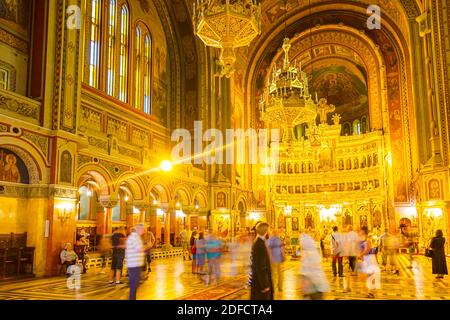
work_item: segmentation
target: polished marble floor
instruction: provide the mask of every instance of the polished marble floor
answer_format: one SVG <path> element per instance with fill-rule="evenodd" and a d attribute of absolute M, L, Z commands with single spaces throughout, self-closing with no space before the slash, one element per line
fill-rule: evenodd
<path fill-rule="evenodd" d="M 138 293 L 138 299 L 145 299 L 212 300 L 216 299 L 231 300 L 246 300 L 249 296 L 249 291 L 245 286 L 247 276 L 242 265 L 232 262 L 226 255 L 221 266 L 222 275 L 217 283 L 212 282 L 207 286 L 205 282 L 205 277 L 192 274 L 190 262 L 184 262 L 181 257 L 159 260 L 152 262 L 152 271 L 147 279 L 141 283 Z M 82 276 L 80 289 L 68 289 L 65 277 L 46 278 L 12 283 L 0 283 L 0 300 L 20 300 L 24 299 L 55 300 L 108 300 L 127 299 L 128 291 L 126 278 L 123 285 L 108 285 L 106 274 L 101 274 L 99 270 L 91 270 L 88 274 Z M 389 274 L 382 272 L 381 281 L 382 288 L 377 293 L 375 299 L 398 300 L 450 300 L 450 282 L 448 277 L 437 281 L 431 273 L 431 261 L 423 256 L 415 256 L 414 268 L 408 268 L 410 264 L 406 255 L 402 255 L 398 257 L 401 267 L 399 275 Z M 324 262 L 324 268 L 331 286 L 331 290 L 324 299 L 331 300 L 357 300 L 366 299 L 367 292 L 363 276 L 350 277 L 352 292 L 344 292 L 344 284 L 345 278 L 333 278 L 330 263 Z M 289 260 L 284 263 L 284 291 L 276 293 L 275 299 L 292 300 L 302 299 L 302 293 L 300 288 L 299 261 L 295 260 Z"/>

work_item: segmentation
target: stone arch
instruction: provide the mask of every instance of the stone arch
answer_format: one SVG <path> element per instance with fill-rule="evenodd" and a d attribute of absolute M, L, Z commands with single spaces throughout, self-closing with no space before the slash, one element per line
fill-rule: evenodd
<path fill-rule="evenodd" d="M 383 28 L 379 30 L 360 30 L 367 19 L 366 8 L 355 3 L 347 5 L 336 12 L 336 3 L 316 3 L 313 10 L 309 11 L 304 9 L 294 10 L 287 20 L 287 36 L 291 38 L 297 37 L 299 32 L 305 33 L 311 24 L 317 25 L 310 31 L 323 30 L 329 26 L 335 26 L 347 29 L 355 37 L 363 38 L 361 43 L 368 47 L 378 63 L 379 69 L 369 75 L 380 75 L 380 82 L 374 88 L 378 88 L 379 93 L 378 108 L 381 112 L 375 113 L 379 126 L 372 126 L 372 113 L 370 121 L 373 129 L 391 133 L 387 137 L 387 147 L 395 151 L 392 169 L 388 170 L 386 178 L 393 181 L 394 190 L 392 194 L 393 202 L 404 203 L 409 201 L 410 193 L 408 186 L 414 171 L 419 166 L 416 154 L 416 145 L 411 142 L 411 134 L 414 130 L 416 125 L 412 116 L 414 112 L 412 93 L 408 88 L 412 86 L 411 64 L 408 43 L 410 36 L 409 30 L 402 32 L 400 28 L 387 17 L 383 20 Z M 257 127 L 262 125 L 259 121 L 258 98 L 268 70 L 282 42 L 284 23 L 279 22 L 273 26 L 267 37 L 260 37 L 248 54 L 249 59 L 245 82 L 247 90 L 245 101 L 248 112 L 252 118 L 252 126 Z M 393 172 L 401 172 L 401 175 L 394 175 Z M 381 106 L 387 106 L 382 111 Z M 368 88 L 371 93 L 373 88 Z"/>
<path fill-rule="evenodd" d="M 46 159 L 42 157 L 41 152 L 32 144 L 28 142 L 15 137 L 6 137 L 2 136 L 2 142 L 0 145 L 0 147 L 7 149 L 15 153 L 23 160 L 28 171 L 30 184 L 38 184 L 47 183 L 49 180 L 49 174 L 48 169 L 46 165 Z"/>
<path fill-rule="evenodd" d="M 75 179 L 76 183 L 77 182 L 76 186 L 79 187 L 83 185 L 87 180 L 92 180 L 96 183 L 98 188 L 99 196 L 116 195 L 118 194 L 118 187 L 117 190 L 114 187 L 113 181 L 109 173 L 100 166 L 92 164 L 87 165 L 82 167 L 82 169 L 77 171 Z"/>
<path fill-rule="evenodd" d="M 203 208 L 207 208 L 208 204 L 207 198 L 208 200 L 207 193 L 205 190 L 198 189 L 193 192 L 193 199 L 198 201 L 199 207 L 205 209 Z"/>
<path fill-rule="evenodd" d="M 239 209 L 239 205 L 242 203 L 244 211 L 245 212 L 247 212 L 248 208 L 247 200 L 244 194 L 240 194 L 238 197 L 236 204 L 237 203 L 236 209 L 240 210 Z"/>
<path fill-rule="evenodd" d="M 140 177 L 134 174 L 128 173 L 127 174 L 123 174 L 118 180 L 118 184 L 117 189 L 122 185 L 126 185 L 128 189 L 129 189 L 133 196 L 133 199 L 138 200 L 145 200 L 148 198 L 145 194 L 145 186 L 143 182 Z"/>
<path fill-rule="evenodd" d="M 174 195 L 178 195 L 182 198 L 178 200 L 181 200 L 182 204 L 186 206 L 190 206 L 193 205 L 193 201 L 192 192 L 190 191 L 188 186 L 182 183 L 178 184 L 174 187 Z"/>
<path fill-rule="evenodd" d="M 149 194 L 150 200 L 150 201 L 155 200 L 159 200 L 160 202 L 168 205 L 169 203 L 172 199 L 172 194 L 171 189 L 168 184 L 158 179 L 153 179 L 148 186 L 147 191 L 148 196 Z M 159 199 L 155 199 L 156 196 Z"/>

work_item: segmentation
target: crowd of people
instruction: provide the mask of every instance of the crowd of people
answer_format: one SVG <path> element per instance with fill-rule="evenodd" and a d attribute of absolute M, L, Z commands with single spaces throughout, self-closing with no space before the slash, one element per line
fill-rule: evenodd
<path fill-rule="evenodd" d="M 320 236 L 307 231 L 300 234 L 300 269 L 302 290 L 306 299 L 322 299 L 324 295 L 330 288 L 323 269 L 323 262 L 331 261 L 333 276 L 344 278 L 343 285 L 344 292 L 350 292 L 352 288 L 352 277 L 358 274 L 366 278 L 367 298 L 375 298 L 377 290 L 381 289 L 381 271 L 399 275 L 399 265 L 397 261 L 397 255 L 400 248 L 412 248 L 411 240 L 404 231 L 398 234 L 393 230 L 389 232 L 387 228 L 380 237 L 369 234 L 368 226 L 362 226 L 358 232 L 354 231 L 352 226 L 348 226 L 344 232 L 340 232 L 337 226 L 333 226 L 331 233 L 326 228 Z M 269 225 L 263 222 L 255 225 L 256 237 L 252 247 L 251 260 L 252 265 L 250 275 L 251 291 L 250 298 L 256 300 L 269 300 L 273 298 L 275 284 L 278 283 L 278 290 L 283 290 L 280 286 L 282 278 L 279 262 L 284 261 L 284 257 L 280 258 L 277 252 L 273 252 L 274 248 L 283 248 L 285 244 L 276 240 L 278 233 L 275 229 L 269 237 Z M 432 273 L 439 279 L 448 274 L 444 247 L 445 239 L 441 230 L 437 230 L 436 235 L 431 241 L 428 250 L 432 253 L 428 254 L 432 259 Z M 414 264 L 414 258 L 409 249 L 410 269 Z M 381 254 L 381 267 L 378 259 Z"/>
<path fill-rule="evenodd" d="M 367 288 L 367 297 L 374 298 L 381 287 L 381 272 L 400 274 L 398 258 L 399 248 L 411 248 L 411 241 L 404 232 L 397 233 L 393 230 L 385 229 L 383 234 L 379 236 L 371 234 L 366 226 L 362 226 L 357 232 L 349 225 L 342 231 L 335 225 L 331 230 L 325 229 L 319 234 L 306 230 L 300 233 L 298 250 L 293 248 L 293 258 L 300 256 L 300 270 L 302 291 L 306 299 L 322 299 L 330 288 L 322 263 L 331 263 L 333 277 L 343 277 L 343 292 L 350 292 L 352 288 L 352 277 L 359 275 L 365 277 Z M 191 260 L 192 272 L 205 281 L 206 285 L 217 284 L 221 277 L 222 259 L 224 251 L 229 252 L 232 276 L 248 273 L 249 277 L 247 284 L 250 288 L 250 299 L 261 300 L 273 299 L 275 291 L 283 292 L 283 263 L 286 259 L 287 240 L 281 229 L 270 229 L 268 223 L 258 222 L 251 232 L 241 233 L 226 242 L 217 232 L 193 230 L 189 238 L 187 230 L 182 230 L 180 234 L 181 245 L 184 251 L 184 260 Z M 128 299 L 136 300 L 136 292 L 141 281 L 146 279 L 151 271 L 151 250 L 155 244 L 155 237 L 150 230 L 146 231 L 142 224 L 137 224 L 127 235 L 125 228 L 118 228 L 112 235 L 104 236 L 101 240 L 98 247 L 100 254 L 105 258 L 111 254 L 111 267 L 108 281 L 110 285 L 120 285 L 125 260 L 130 293 Z M 432 273 L 439 279 L 448 274 L 444 246 L 446 241 L 439 229 L 427 248 L 427 256 L 432 258 Z M 66 268 L 68 277 L 73 273 L 72 266 L 80 263 L 85 272 L 84 252 L 76 252 L 71 243 L 66 243 L 60 255 L 61 265 Z M 77 245 L 89 243 L 87 234 L 82 229 L 77 237 Z M 410 268 L 414 265 L 414 255 L 410 254 Z M 105 262 L 100 273 L 106 273 Z"/>

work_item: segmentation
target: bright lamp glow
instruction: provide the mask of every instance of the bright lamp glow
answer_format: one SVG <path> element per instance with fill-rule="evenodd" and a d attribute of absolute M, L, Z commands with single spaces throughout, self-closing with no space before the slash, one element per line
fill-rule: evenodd
<path fill-rule="evenodd" d="M 165 160 L 161 162 L 160 167 L 161 170 L 167 172 L 171 170 L 173 166 L 173 165 L 170 161 L 166 160 Z"/>
<path fill-rule="evenodd" d="M 177 218 L 181 218 L 184 217 L 184 212 L 181 210 L 177 210 L 175 211 L 176 215 Z"/>
<path fill-rule="evenodd" d="M 124 201 L 127 202 L 129 201 L 129 198 L 127 194 L 124 198 Z"/>
<path fill-rule="evenodd" d="M 425 209 L 425 214 L 429 216 L 434 218 L 438 218 L 442 217 L 442 209 L 440 208 L 427 208 L 429 209 Z"/>
<path fill-rule="evenodd" d="M 341 209 L 339 205 L 333 205 L 328 207 L 322 206 L 320 206 L 320 217 L 321 221 L 334 221 L 336 220 L 336 216 L 340 213 Z"/>
<path fill-rule="evenodd" d="M 157 216 L 162 217 L 164 215 L 164 211 L 162 209 L 158 208 L 157 210 L 156 208 L 156 212 Z"/>

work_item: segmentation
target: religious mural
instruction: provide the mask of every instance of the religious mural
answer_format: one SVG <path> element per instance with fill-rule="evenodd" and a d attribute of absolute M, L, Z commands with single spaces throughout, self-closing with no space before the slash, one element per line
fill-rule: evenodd
<path fill-rule="evenodd" d="M 429 193 L 429 198 L 430 200 L 441 199 L 440 185 L 438 180 L 437 179 L 433 179 L 428 182 Z"/>
<path fill-rule="evenodd" d="M 333 104 L 336 108 L 336 113 L 340 114 L 344 117 L 343 121 L 352 120 L 356 117 L 360 117 L 363 115 L 369 115 L 368 92 L 366 81 L 361 75 L 357 75 L 345 66 L 338 66 L 332 65 L 323 67 L 313 72 L 312 92 L 317 92 L 318 96 L 327 99 L 328 104 Z"/>
<path fill-rule="evenodd" d="M 61 153 L 60 168 L 60 182 L 67 183 L 71 183 L 72 181 L 72 157 L 69 151 L 65 151 Z"/>
<path fill-rule="evenodd" d="M 226 206 L 226 196 L 224 192 L 218 192 L 216 198 L 216 207 L 219 208 L 225 208 Z"/>
<path fill-rule="evenodd" d="M 23 160 L 14 153 L 4 148 L 0 148 L 0 181 L 10 182 L 17 183 L 22 183 L 29 184 L 29 176 L 28 171 Z"/>

